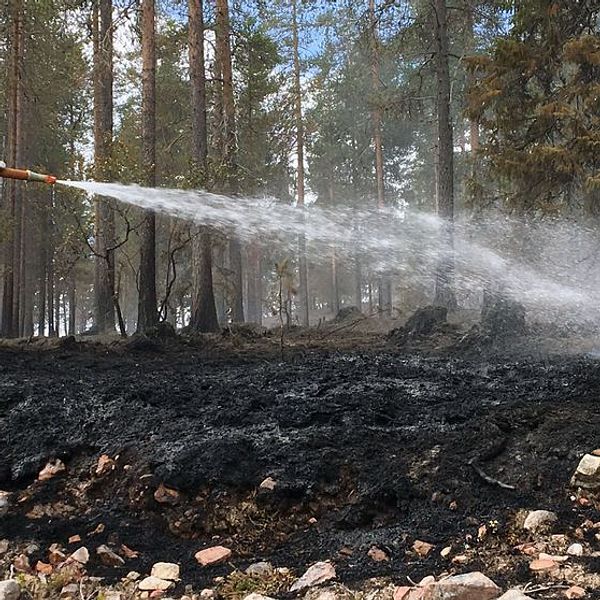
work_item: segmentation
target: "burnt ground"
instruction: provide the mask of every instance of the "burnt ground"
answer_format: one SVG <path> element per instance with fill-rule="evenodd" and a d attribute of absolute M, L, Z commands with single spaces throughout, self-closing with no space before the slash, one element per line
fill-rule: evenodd
<path fill-rule="evenodd" d="M 599 571 L 600 559 L 591 555 L 600 549 L 592 524 L 600 521 L 597 499 L 575 500 L 568 482 L 582 454 L 600 446 L 600 361 L 576 356 L 486 361 L 435 356 L 382 346 L 368 350 L 303 349 L 279 358 L 275 352 L 212 352 L 208 349 L 178 348 L 160 352 L 82 350 L 75 346 L 45 352 L 0 350 L 0 488 L 14 493 L 9 515 L 0 518 L 0 537 L 16 543 L 36 543 L 30 560 L 47 559 L 47 547 L 55 541 L 69 550 L 68 537 L 79 534 L 92 553 L 89 573 L 116 579 L 135 569 L 144 574 L 158 560 L 181 563 L 183 581 L 202 588 L 216 577 L 261 559 L 302 572 L 314 560 L 333 559 L 341 582 L 353 584 L 375 576 L 388 576 L 400 584 L 433 573 L 481 570 L 505 587 L 537 580 L 527 567 L 530 559 L 512 548 L 533 538 L 520 528 L 523 509 L 549 509 L 560 515 L 554 531 L 586 546 L 586 557 L 571 559 L 562 579 L 576 583 L 578 570 Z M 92 550 L 103 542 L 118 550 L 122 543 L 140 553 L 120 568 L 100 565 Z M 203 569 L 193 560 L 195 551 L 214 544 L 229 546 L 234 553 L 230 564 Z M 35 481 L 39 471 L 52 457 L 64 461 L 67 471 L 46 482 Z M 175 505 L 156 502 L 153 494 L 161 483 L 180 492 Z M 101 453 L 116 459 L 116 468 L 99 477 L 94 473 Z M 435 550 L 424 559 L 411 550 L 417 538 L 435 544 Z M 366 555 L 373 544 L 384 550 L 391 560 L 377 563 Z M 453 564 L 438 553 L 446 545 L 467 561 Z M 516 487 L 511 491 L 483 479 L 470 462 L 492 478 Z M 277 483 L 274 491 L 259 490 L 259 484 L 270 475 Z M 478 541 L 479 527 L 486 523 L 488 534 Z"/>

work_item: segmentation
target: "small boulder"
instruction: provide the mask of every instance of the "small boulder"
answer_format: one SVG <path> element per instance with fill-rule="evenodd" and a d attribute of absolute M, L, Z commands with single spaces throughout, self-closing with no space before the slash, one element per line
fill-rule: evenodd
<path fill-rule="evenodd" d="M 431 584 L 424 588 L 423 600 L 492 600 L 498 598 L 501 593 L 501 589 L 489 578 L 479 572 L 472 572 L 464 574 L 452 576 Z"/>
<path fill-rule="evenodd" d="M 20 597 L 21 591 L 18 583 L 12 579 L 8 579 L 10 580 L 0 581 L 0 600 L 16 600 Z"/>
<path fill-rule="evenodd" d="M 141 580 L 138 585 L 138 589 L 141 591 L 153 591 L 157 590 L 164 591 L 170 588 L 173 584 L 173 582 L 161 579 L 161 578 L 150 576 Z"/>
<path fill-rule="evenodd" d="M 549 529 L 558 519 L 557 515 L 551 511 L 543 510 L 530 511 L 526 518 L 523 527 L 527 530 L 533 533 L 540 533 Z"/>
<path fill-rule="evenodd" d="M 589 454 L 585 454 L 581 459 L 571 480 L 571 486 L 578 487 L 589 489 L 595 489 L 600 488 L 600 456 Z"/>
<path fill-rule="evenodd" d="M 336 577 L 336 572 L 334 566 L 328 561 L 326 562 L 318 562 L 313 565 L 291 586 L 290 591 L 293 592 L 299 591 L 309 587 L 317 586 Z"/>
<path fill-rule="evenodd" d="M 575 556 L 579 557 L 583 555 L 583 551 L 584 551 L 582 544 L 578 543 L 574 543 L 569 546 L 567 550 L 567 554 L 571 556 Z"/>
<path fill-rule="evenodd" d="M 177 581 L 179 580 L 180 570 L 180 566 L 174 563 L 158 562 L 153 565 L 151 572 L 151 576 L 164 580 Z"/>
<path fill-rule="evenodd" d="M 230 558 L 232 554 L 231 550 L 222 546 L 217 546 L 198 551 L 195 555 L 196 560 L 203 566 L 207 566 L 219 564 L 224 562 Z"/>

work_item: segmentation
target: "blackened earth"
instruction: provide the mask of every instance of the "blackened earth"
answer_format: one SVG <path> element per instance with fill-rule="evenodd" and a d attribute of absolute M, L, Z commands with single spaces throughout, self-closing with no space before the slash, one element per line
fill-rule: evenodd
<path fill-rule="evenodd" d="M 507 572 L 486 558 L 528 537 L 513 530 L 515 515 L 520 509 L 549 509 L 559 513 L 558 533 L 569 533 L 584 520 L 600 521 L 594 502 L 584 507 L 572 501 L 569 480 L 581 455 L 600 446 L 600 361 L 575 357 L 499 362 L 421 356 L 400 351 L 302 352 L 281 361 L 272 355 L 211 357 L 210 353 L 190 350 L 159 353 L 101 353 L 73 350 L 0 353 L 0 489 L 12 491 L 16 500 L 7 516 L 0 519 L 0 539 L 37 543 L 41 560 L 53 541 L 67 546 L 68 536 L 79 534 L 92 553 L 89 572 L 117 579 L 133 569 L 145 573 L 158 560 L 180 562 L 184 581 L 202 586 L 231 571 L 231 564 L 202 569 L 194 560 L 195 551 L 218 543 L 233 549 L 232 565 L 241 568 L 260 559 L 301 572 L 315 560 L 333 559 L 342 582 L 351 583 L 382 574 L 402 583 L 441 571 L 482 570 L 504 587 L 531 580 L 526 561 Z M 460 552 L 469 533 L 476 540 L 479 525 L 497 521 L 497 530 L 481 543 L 481 558 L 449 567 L 438 551 L 449 544 Z M 92 550 L 103 542 L 117 549 L 124 543 L 141 554 L 121 568 L 108 568 L 100 564 Z M 40 469 L 55 456 L 63 460 L 68 471 L 45 483 L 34 481 Z M 180 491 L 180 502 L 174 506 L 158 503 L 153 494 L 161 483 Z M 98 478 L 94 472 L 101 453 L 116 458 L 116 469 Z M 424 560 L 410 552 L 416 538 L 436 545 L 436 550 Z M 366 554 L 374 544 L 389 554 L 390 562 L 374 562 Z M 487 476 L 515 487 L 510 491 L 483 479 L 470 464 L 472 460 Z M 267 476 L 277 481 L 273 492 L 258 489 Z M 597 570 L 597 559 L 579 558 L 588 569 Z"/>

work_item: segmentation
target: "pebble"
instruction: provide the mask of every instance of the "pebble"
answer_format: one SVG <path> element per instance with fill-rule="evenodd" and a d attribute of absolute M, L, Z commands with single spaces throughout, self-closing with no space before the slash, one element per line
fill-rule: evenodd
<path fill-rule="evenodd" d="M 329 562 L 318 562 L 313 565 L 291 586 L 290 591 L 295 592 L 306 588 L 315 586 L 335 578 L 336 576 L 336 572 L 334 566 Z"/>
<path fill-rule="evenodd" d="M 497 599 L 499 600 L 534 600 L 529 596 L 525 595 L 524 593 L 519 590 L 510 590 Z"/>
<path fill-rule="evenodd" d="M 90 557 L 88 549 L 85 547 L 81 547 L 70 555 L 70 559 L 71 559 L 79 563 L 84 565 L 88 563 Z"/>
<path fill-rule="evenodd" d="M 434 548 L 434 545 L 421 540 L 416 540 L 413 544 L 413 549 L 422 559 L 428 556 Z"/>
<path fill-rule="evenodd" d="M 231 550 L 222 546 L 213 547 L 198 551 L 195 555 L 196 560 L 203 566 L 207 566 L 219 564 L 229 559 L 232 554 Z"/>
<path fill-rule="evenodd" d="M 109 566 L 122 566 L 125 564 L 125 560 L 113 551 L 107 546 L 103 544 L 97 547 L 96 551 L 103 563 Z"/>
<path fill-rule="evenodd" d="M 565 591 L 565 597 L 570 600 L 584 598 L 586 595 L 586 591 L 582 588 L 578 586 L 573 586 Z"/>
<path fill-rule="evenodd" d="M 374 546 L 369 549 L 368 553 L 368 557 L 372 559 L 373 561 L 378 562 L 382 562 L 389 561 L 389 558 L 386 552 L 379 548 Z"/>
<path fill-rule="evenodd" d="M 167 487 L 162 482 L 154 493 L 154 497 L 157 502 L 164 504 L 175 505 L 179 503 L 181 495 L 177 490 Z"/>
<path fill-rule="evenodd" d="M 217 596 L 215 590 L 208 588 L 204 588 L 200 593 L 200 597 L 204 600 L 214 600 Z"/>
<path fill-rule="evenodd" d="M 530 511 L 526 518 L 523 527 L 527 530 L 533 533 L 538 533 L 549 529 L 558 519 L 557 515 L 551 511 L 543 510 Z"/>
<path fill-rule="evenodd" d="M 268 562 L 263 561 L 252 564 L 246 568 L 245 572 L 247 575 L 254 576 L 263 577 L 272 574 L 274 571 L 272 564 Z"/>
<path fill-rule="evenodd" d="M 151 570 L 151 576 L 164 580 L 177 581 L 179 580 L 180 570 L 179 564 L 163 562 L 159 562 L 154 564 Z"/>
<path fill-rule="evenodd" d="M 21 593 L 20 588 L 17 582 L 12 579 L 8 579 L 10 580 L 0 581 L 0 600 L 17 600 Z"/>
<path fill-rule="evenodd" d="M 538 572 L 545 571 L 549 571 L 554 570 L 558 568 L 558 563 L 551 559 L 536 559 L 530 563 L 529 568 L 532 571 Z"/>
<path fill-rule="evenodd" d="M 0 490 L 0 517 L 5 516 L 8 512 L 10 505 L 10 493 L 5 491 Z"/>
<path fill-rule="evenodd" d="M 138 589 L 141 591 L 150 591 L 159 590 L 163 591 L 169 589 L 174 583 L 154 576 L 150 576 L 141 580 L 138 585 Z"/>
<path fill-rule="evenodd" d="M 278 483 L 271 477 L 268 477 L 262 481 L 259 486 L 260 489 L 264 490 L 273 491 Z"/>
<path fill-rule="evenodd" d="M 582 544 L 578 543 L 574 543 L 568 547 L 567 551 L 566 551 L 568 555 L 573 556 L 582 556 L 583 554 L 583 548 Z"/>
<path fill-rule="evenodd" d="M 63 462 L 59 459 L 55 459 L 54 461 L 49 461 L 46 465 L 40 472 L 38 476 L 38 481 L 45 481 L 51 479 L 62 472 L 66 471 L 66 467 Z"/>

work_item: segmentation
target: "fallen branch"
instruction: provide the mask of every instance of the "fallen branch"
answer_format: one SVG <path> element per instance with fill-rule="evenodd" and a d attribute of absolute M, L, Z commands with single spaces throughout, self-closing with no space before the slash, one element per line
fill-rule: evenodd
<path fill-rule="evenodd" d="M 503 489 L 512 490 L 516 490 L 515 486 L 510 485 L 492 477 L 487 474 L 480 468 L 475 464 L 475 460 L 473 457 L 468 463 L 481 478 L 485 481 L 490 484 L 495 485 Z"/>

